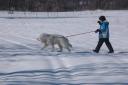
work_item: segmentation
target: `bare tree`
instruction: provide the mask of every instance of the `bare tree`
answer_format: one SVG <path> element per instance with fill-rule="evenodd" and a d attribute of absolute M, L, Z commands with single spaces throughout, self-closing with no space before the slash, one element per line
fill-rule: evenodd
<path fill-rule="evenodd" d="M 77 10 L 75 11 L 80 10 L 90 10 L 101 9 L 105 10 L 112 9 L 128 9 L 128 0 L 0 0 L 0 10 L 9 10 L 11 13 L 13 10 L 20 11 L 72 11 Z"/>

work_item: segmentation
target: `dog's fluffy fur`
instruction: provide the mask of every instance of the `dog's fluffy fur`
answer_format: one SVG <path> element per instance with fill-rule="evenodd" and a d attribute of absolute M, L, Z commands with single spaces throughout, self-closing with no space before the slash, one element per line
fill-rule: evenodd
<path fill-rule="evenodd" d="M 71 51 L 71 49 L 72 45 L 70 44 L 68 39 L 65 37 L 61 35 L 53 34 L 49 34 L 43 33 L 36 39 L 45 45 L 44 46 L 42 49 L 43 49 L 50 45 L 52 46 L 52 51 L 54 51 L 54 45 L 57 44 L 60 50 L 58 51 L 62 52 L 63 50 L 63 48 L 65 48 L 69 51 Z"/>

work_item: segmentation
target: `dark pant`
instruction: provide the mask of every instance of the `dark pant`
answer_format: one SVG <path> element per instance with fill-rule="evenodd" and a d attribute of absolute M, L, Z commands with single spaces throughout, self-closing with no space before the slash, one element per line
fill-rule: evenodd
<path fill-rule="evenodd" d="M 105 43 L 109 50 L 109 52 L 114 52 L 113 48 L 109 40 L 109 38 L 100 38 L 98 43 L 95 49 L 98 53 L 103 43 L 105 42 Z"/>

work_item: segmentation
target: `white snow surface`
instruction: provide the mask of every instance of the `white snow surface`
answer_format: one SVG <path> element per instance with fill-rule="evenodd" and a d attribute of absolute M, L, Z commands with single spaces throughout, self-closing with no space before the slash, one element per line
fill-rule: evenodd
<path fill-rule="evenodd" d="M 96 11 L 92 11 L 72 12 L 50 13 L 27 13 L 17 12 L 13 14 L 9 14 L 6 12 L 0 12 L 0 85 L 102 85 L 100 84 L 107 85 L 128 85 L 128 10 L 104 11 L 98 10 Z M 110 23 L 110 41 L 115 50 L 115 54 L 107 54 L 108 50 L 104 43 L 99 53 L 98 54 L 91 52 L 97 44 L 98 40 L 98 34 L 92 33 L 70 37 L 68 38 L 73 47 L 71 52 L 63 51 L 65 52 L 57 52 L 58 47 L 55 52 L 51 52 L 51 48 L 50 47 L 44 50 L 41 49 L 43 45 L 38 41 L 36 39 L 41 33 L 45 33 L 58 34 L 62 35 L 67 36 L 74 34 L 78 34 L 80 33 L 93 31 L 99 28 L 97 22 L 99 15 L 105 15 Z"/>

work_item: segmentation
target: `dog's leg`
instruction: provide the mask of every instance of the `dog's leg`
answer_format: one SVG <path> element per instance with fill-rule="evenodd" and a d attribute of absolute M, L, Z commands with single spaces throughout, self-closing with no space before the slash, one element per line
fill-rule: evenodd
<path fill-rule="evenodd" d="M 40 49 L 43 50 L 49 45 L 45 43 L 44 44 L 43 48 Z"/>
<path fill-rule="evenodd" d="M 58 45 L 60 50 L 57 52 L 62 52 L 63 51 L 63 47 L 59 44 Z"/>
<path fill-rule="evenodd" d="M 48 46 L 45 46 L 40 49 L 43 50 Z"/>
<path fill-rule="evenodd" d="M 54 52 L 55 48 L 53 43 L 52 46 L 52 52 Z"/>
<path fill-rule="evenodd" d="M 70 52 L 71 52 L 71 49 L 68 47 L 65 48 Z"/>
<path fill-rule="evenodd" d="M 64 47 L 70 52 L 71 52 L 72 45 L 68 42 L 66 42 Z"/>

